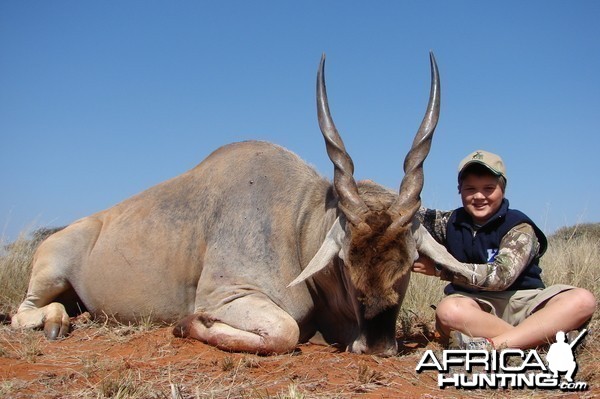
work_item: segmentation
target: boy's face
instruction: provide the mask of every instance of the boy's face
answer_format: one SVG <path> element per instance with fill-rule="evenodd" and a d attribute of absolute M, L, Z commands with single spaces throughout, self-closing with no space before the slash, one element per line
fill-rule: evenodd
<path fill-rule="evenodd" d="M 460 193 L 463 205 L 465 209 L 473 219 L 476 224 L 482 225 L 497 212 L 501 205 L 504 194 L 496 176 L 486 174 L 480 176 L 473 174 L 467 174 L 464 178 L 460 187 Z"/>

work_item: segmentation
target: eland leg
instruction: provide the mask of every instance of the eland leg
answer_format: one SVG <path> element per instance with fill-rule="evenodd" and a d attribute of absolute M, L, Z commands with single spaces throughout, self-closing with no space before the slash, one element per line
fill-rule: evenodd
<path fill-rule="evenodd" d="M 19 307 L 17 312 L 12 318 L 11 324 L 13 328 L 44 328 L 44 332 L 47 338 L 53 340 L 67 335 L 69 331 L 70 325 L 69 317 L 64 305 L 58 302 L 52 301 L 61 294 L 71 289 L 70 285 L 66 279 L 54 270 L 51 266 L 37 262 L 34 267 L 26 297 Z"/>
<path fill-rule="evenodd" d="M 227 351 L 245 352 L 266 355 L 287 353 L 293 351 L 299 340 L 299 327 L 295 320 L 287 313 L 265 296 L 261 294 L 251 294 L 234 300 L 223 305 L 215 311 L 207 312 L 198 312 L 181 320 L 173 331 L 175 336 L 194 338 Z"/>
<path fill-rule="evenodd" d="M 26 296 L 13 317 L 11 323 L 14 328 L 43 328 L 47 339 L 56 339 L 67 335 L 70 327 L 69 315 L 63 304 L 57 301 L 61 298 L 65 300 L 76 297 L 69 279 L 73 276 L 75 268 L 80 266 L 85 255 L 89 252 L 97 238 L 102 223 L 94 219 L 84 219 L 50 236 L 39 246 L 34 257 L 31 278 Z"/>

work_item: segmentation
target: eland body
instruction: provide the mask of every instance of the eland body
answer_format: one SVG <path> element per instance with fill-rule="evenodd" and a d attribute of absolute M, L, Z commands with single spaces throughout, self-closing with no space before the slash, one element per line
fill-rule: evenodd
<path fill-rule="evenodd" d="M 227 145 L 216 150 L 194 169 L 147 190 L 111 208 L 78 221 L 49 237 L 37 249 L 27 296 L 12 319 L 13 327 L 42 328 L 51 340 L 69 333 L 69 316 L 64 305 L 70 305 L 65 298 L 76 298 L 92 315 L 107 314 L 127 323 L 148 316 L 155 320 L 176 323 L 174 335 L 195 338 L 225 350 L 266 354 L 287 352 L 319 331 L 327 342 L 341 344 L 353 352 L 389 355 L 396 352 L 395 321 L 408 285 L 411 266 L 419 251 L 441 262 L 452 263 L 452 258 L 414 220 L 423 184 L 423 162 L 428 153 L 439 114 L 440 93 L 437 67 L 431 54 L 432 82 L 427 112 L 404 163 L 405 176 L 397 193 L 369 181 L 354 182 L 352 162 L 330 116 L 325 88 L 323 56 L 316 81 L 318 117 L 328 154 L 335 167 L 333 185 L 292 152 L 270 143 L 251 141 Z"/>

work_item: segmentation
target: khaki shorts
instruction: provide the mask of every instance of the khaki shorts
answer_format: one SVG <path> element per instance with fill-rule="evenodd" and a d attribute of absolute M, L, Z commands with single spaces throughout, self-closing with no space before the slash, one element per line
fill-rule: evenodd
<path fill-rule="evenodd" d="M 495 315 L 512 325 L 516 326 L 533 313 L 548 300 L 560 293 L 575 288 L 569 285 L 558 284 L 542 289 L 532 289 L 513 291 L 483 291 L 475 293 L 456 291 L 447 297 L 468 297 L 473 299 L 480 305 L 483 310 Z"/>

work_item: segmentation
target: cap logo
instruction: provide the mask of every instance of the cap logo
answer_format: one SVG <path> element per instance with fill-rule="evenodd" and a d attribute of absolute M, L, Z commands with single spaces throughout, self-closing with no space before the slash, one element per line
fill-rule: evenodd
<path fill-rule="evenodd" d="M 481 152 L 477 151 L 472 157 L 472 159 L 475 159 L 480 160 L 484 158 L 483 154 Z"/>

